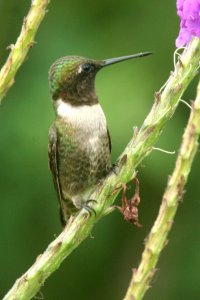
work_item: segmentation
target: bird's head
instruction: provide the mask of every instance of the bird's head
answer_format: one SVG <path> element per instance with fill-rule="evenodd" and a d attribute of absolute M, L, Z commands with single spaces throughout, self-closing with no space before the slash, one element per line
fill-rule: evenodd
<path fill-rule="evenodd" d="M 141 53 L 132 55 L 109 59 L 103 60 L 94 60 L 78 56 L 69 56 L 63 57 L 57 60 L 51 67 L 49 71 L 49 79 L 50 91 L 54 102 L 55 100 L 61 99 L 65 102 L 67 102 L 75 106 L 84 104 L 91 105 L 97 103 L 98 101 L 95 91 L 94 83 L 97 72 L 104 67 L 109 65 L 123 61 L 129 59 L 145 56 L 151 54 L 150 52 Z"/>

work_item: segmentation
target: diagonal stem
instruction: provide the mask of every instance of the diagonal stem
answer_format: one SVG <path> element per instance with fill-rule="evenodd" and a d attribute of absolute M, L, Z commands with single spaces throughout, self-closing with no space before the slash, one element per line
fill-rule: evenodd
<path fill-rule="evenodd" d="M 48 247 L 45 252 L 38 257 L 36 261 L 28 271 L 16 281 L 12 288 L 4 298 L 4 300 L 25 299 L 29 299 L 37 293 L 45 281 L 60 265 L 65 258 L 88 236 L 92 229 L 95 222 L 108 212 L 110 206 L 114 201 L 122 184 L 128 182 L 135 177 L 135 169 L 138 165 L 153 149 L 167 121 L 172 117 L 179 102 L 180 97 L 196 74 L 199 62 L 200 54 L 200 40 L 195 38 L 184 52 L 176 65 L 175 70 L 171 75 L 162 93 L 157 93 L 155 101 L 151 110 L 144 122 L 138 134 L 132 138 L 119 159 L 118 164 L 118 174 L 112 174 L 106 178 L 102 185 L 97 187 L 91 198 L 98 201 L 92 205 L 96 212 L 96 218 L 93 216 L 89 217 L 87 213 L 83 210 L 75 217 L 70 219 L 65 229 Z"/>
<path fill-rule="evenodd" d="M 50 1 L 51 0 L 33 0 L 30 10 L 27 16 L 24 20 L 20 35 L 17 40 L 15 45 L 10 45 L 11 51 L 7 60 L 2 68 L 0 72 L 0 105 L 2 100 L 10 88 L 14 83 L 14 79 L 17 72 L 20 67 L 24 61 L 29 50 L 33 45 L 35 36 L 40 24 L 44 17 L 46 12 L 47 7 Z"/>

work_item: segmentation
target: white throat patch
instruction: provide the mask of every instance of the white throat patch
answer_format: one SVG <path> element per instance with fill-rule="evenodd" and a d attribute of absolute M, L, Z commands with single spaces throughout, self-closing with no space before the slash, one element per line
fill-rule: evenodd
<path fill-rule="evenodd" d="M 84 127 L 86 131 L 87 129 L 94 132 L 95 135 L 98 130 L 99 133 L 103 132 L 102 133 L 106 131 L 107 129 L 106 119 L 103 111 L 99 103 L 90 106 L 88 105 L 74 106 L 70 104 L 65 102 L 61 99 L 56 100 L 56 107 L 57 115 L 62 118 L 67 120 L 65 121 L 73 124 L 77 127 Z"/>

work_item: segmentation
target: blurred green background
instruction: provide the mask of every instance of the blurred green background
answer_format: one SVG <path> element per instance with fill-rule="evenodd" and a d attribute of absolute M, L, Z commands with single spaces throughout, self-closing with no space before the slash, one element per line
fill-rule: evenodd
<path fill-rule="evenodd" d="M 131 137 L 133 125 L 140 126 L 153 103 L 154 94 L 165 82 L 173 68 L 173 56 L 175 40 L 179 29 L 179 22 L 176 15 L 175 2 L 171 0 L 155 1 L 130 0 L 126 1 L 86 0 L 52 1 L 36 37 L 36 43 L 16 77 L 16 81 L 4 100 L 0 108 L 0 299 L 14 282 L 35 260 L 38 255 L 43 252 L 48 244 L 61 230 L 58 213 L 58 205 L 49 170 L 47 157 L 48 129 L 54 118 L 48 87 L 48 69 L 55 60 L 62 56 L 75 54 L 100 59 L 115 57 L 145 51 L 153 51 L 153 56 L 122 63 L 103 70 L 97 75 L 96 86 L 102 106 L 106 114 L 112 138 L 113 149 L 112 156 L 114 162 Z M 141 203 L 139 208 L 140 220 L 143 226 L 139 229 L 125 222 L 121 214 L 117 211 L 102 219 L 95 227 L 90 238 L 85 241 L 68 257 L 59 270 L 50 277 L 40 291 L 45 299 L 52 300 L 122 299 L 129 283 L 133 268 L 137 268 L 143 248 L 143 243 L 156 217 L 168 175 L 172 172 L 176 156 L 154 151 L 142 164 L 138 169 L 141 191 Z M 184 200 L 180 205 L 168 243 L 160 259 L 156 275 L 145 299 L 155 300 L 200 299 L 199 269 L 200 265 L 200 223 L 199 176 L 200 162 L 198 153 L 188 184 Z M 9 52 L 6 47 L 15 41 L 20 30 L 23 18 L 27 14 L 31 1 L 0 0 L 0 64 L 3 64 Z M 173 119 L 167 125 L 157 146 L 169 150 L 177 150 L 181 140 L 181 136 L 189 114 L 189 109 L 181 103 Z M 195 98 L 196 78 L 183 98 L 189 100 Z"/>

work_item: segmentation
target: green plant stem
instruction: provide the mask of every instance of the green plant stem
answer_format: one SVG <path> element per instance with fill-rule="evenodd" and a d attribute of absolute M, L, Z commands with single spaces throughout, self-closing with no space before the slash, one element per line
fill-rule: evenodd
<path fill-rule="evenodd" d="M 46 9 L 50 1 L 51 0 L 33 0 L 30 10 L 27 16 L 24 20 L 20 35 L 17 40 L 15 45 L 12 45 L 8 48 L 11 48 L 11 51 L 6 62 L 2 68 L 0 72 L 0 105 L 3 98 L 6 94 L 9 89 L 13 84 L 16 73 L 24 61 L 29 49 L 33 46 L 34 42 L 34 38 L 40 24 L 43 19 L 46 12 Z"/>
<path fill-rule="evenodd" d="M 146 242 L 144 252 L 143 252 L 141 261 L 137 270 L 134 270 L 132 278 L 124 300 L 141 300 L 149 287 L 151 281 L 156 269 L 155 268 L 161 253 L 167 242 L 167 237 L 172 226 L 179 203 L 182 199 L 185 185 L 196 153 L 198 148 L 198 140 L 200 132 L 200 81 L 197 90 L 197 97 L 192 107 L 189 120 L 183 136 L 181 145 L 172 176 L 170 177 L 165 191 L 157 218 L 153 226 Z"/>
<path fill-rule="evenodd" d="M 57 269 L 61 263 L 90 233 L 95 222 L 108 212 L 110 206 L 118 194 L 123 183 L 129 182 L 135 175 L 135 169 L 142 160 L 151 152 L 159 137 L 163 129 L 165 124 L 172 116 L 178 104 L 179 99 L 196 73 L 198 67 L 200 55 L 200 39 L 194 38 L 190 45 L 184 52 L 176 65 L 175 70 L 171 75 L 162 93 L 157 93 L 155 101 L 151 110 L 144 122 L 139 132 L 135 133 L 133 137 L 118 160 L 118 167 L 117 174 L 111 173 L 102 184 L 97 187 L 91 198 L 98 201 L 90 205 L 96 210 L 96 218 L 94 215 L 90 216 L 83 210 L 75 217 L 70 219 L 69 222 L 63 232 L 50 244 L 45 252 L 37 257 L 36 261 L 33 265 L 22 277 L 17 280 L 12 288 L 4 298 L 4 300 L 25 299 L 29 299 L 35 295 L 48 277 Z"/>

